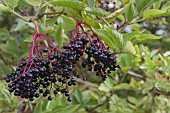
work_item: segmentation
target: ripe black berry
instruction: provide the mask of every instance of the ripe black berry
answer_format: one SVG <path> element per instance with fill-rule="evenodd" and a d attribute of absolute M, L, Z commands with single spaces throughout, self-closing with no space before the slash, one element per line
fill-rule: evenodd
<path fill-rule="evenodd" d="M 45 48 L 43 50 L 44 53 L 48 52 L 48 50 L 49 49 Z"/>
<path fill-rule="evenodd" d="M 52 97 L 50 96 L 48 96 L 48 100 L 51 101 L 52 99 Z"/>
<path fill-rule="evenodd" d="M 40 89 L 39 92 L 42 93 L 44 92 L 43 89 Z"/>
<path fill-rule="evenodd" d="M 71 102 L 72 100 L 70 96 L 69 98 L 68 96 L 67 101 Z"/>
<path fill-rule="evenodd" d="M 58 94 L 58 91 L 56 90 L 55 89 L 54 94 Z"/>

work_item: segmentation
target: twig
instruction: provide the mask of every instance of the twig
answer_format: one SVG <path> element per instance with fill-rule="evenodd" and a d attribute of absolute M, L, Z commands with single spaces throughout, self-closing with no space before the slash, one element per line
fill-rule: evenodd
<path fill-rule="evenodd" d="M 125 21 L 117 30 L 121 32 L 128 24 L 129 23 Z"/>
<path fill-rule="evenodd" d="M 38 18 L 40 18 L 44 16 L 44 15 L 48 15 L 46 16 L 51 15 L 61 14 L 63 11 L 61 12 L 54 12 L 42 13 L 38 15 Z"/>
<path fill-rule="evenodd" d="M 50 12 L 42 13 L 36 14 L 38 15 L 34 18 L 30 19 L 30 21 L 33 21 L 41 19 L 43 16 L 47 15 L 48 18 L 52 18 L 57 17 L 63 14 L 67 15 L 66 14 L 65 12 L 64 14 L 64 10 L 66 9 L 64 9 L 60 12 Z"/>
<path fill-rule="evenodd" d="M 106 100 L 107 103 L 106 104 L 107 111 L 109 112 L 110 108 L 110 103 L 109 105 L 110 97 L 107 97 Z"/>
<path fill-rule="evenodd" d="M 111 26 L 104 18 L 96 16 L 98 18 L 102 20 L 107 26 L 111 27 Z"/>
<path fill-rule="evenodd" d="M 140 20 L 132 21 L 128 24 L 132 24 L 144 21 L 144 19 L 138 19 Z"/>
<path fill-rule="evenodd" d="M 83 81 L 82 79 L 77 79 L 78 83 L 88 85 L 86 86 L 92 87 L 92 86 L 97 88 L 99 87 L 87 81 Z"/>
<path fill-rule="evenodd" d="M 90 109 L 91 110 L 95 110 L 97 108 L 102 106 L 102 104 L 103 106 L 105 102 L 101 104 L 99 104 L 96 106 Z"/>
<path fill-rule="evenodd" d="M 155 95 L 154 97 L 153 95 L 152 100 L 151 106 L 153 111 L 154 111 L 155 107 L 155 100 L 154 102 Z"/>
<path fill-rule="evenodd" d="M 40 6 L 38 8 L 35 14 L 34 18 L 38 18 L 37 17 L 40 13 L 40 12 L 43 7 L 44 2 L 42 2 Z"/>
<path fill-rule="evenodd" d="M 49 18 L 59 16 L 62 14 L 66 14 L 65 15 L 67 14 L 65 13 L 64 12 L 65 9 L 62 10 L 64 11 L 59 12 L 54 12 L 44 13 L 40 13 L 41 10 L 43 6 L 43 2 L 38 9 L 38 10 L 33 18 L 27 19 L 23 17 L 23 16 L 18 13 L 13 10 L 15 9 L 11 9 L 13 8 L 9 6 L 6 2 L 2 0 L 2 1 L 4 5 L 9 7 L 10 8 L 12 13 L 23 20 L 27 22 L 33 22 L 40 19 L 41 18 L 45 15 L 55 15 L 57 16 L 52 16 Z M 57 14 L 59 15 L 56 15 Z"/>
<path fill-rule="evenodd" d="M 136 78 L 142 79 L 146 79 L 141 75 L 131 71 L 128 71 L 127 73 L 132 76 Z"/>

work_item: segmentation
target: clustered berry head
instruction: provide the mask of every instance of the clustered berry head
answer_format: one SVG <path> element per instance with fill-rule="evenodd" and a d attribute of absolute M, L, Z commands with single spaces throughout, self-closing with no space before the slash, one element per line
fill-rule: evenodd
<path fill-rule="evenodd" d="M 113 71 L 117 70 L 116 69 L 116 68 L 120 68 L 120 66 L 116 64 L 116 59 L 115 55 L 108 50 L 104 48 L 101 48 L 100 44 L 97 40 L 93 40 L 89 47 L 86 48 L 85 52 L 87 55 L 88 56 L 85 61 L 82 62 L 82 66 L 83 68 L 87 67 L 89 71 L 95 71 L 97 76 L 101 76 L 103 81 L 107 78 L 107 74 L 110 74 L 112 70 Z"/>
<path fill-rule="evenodd" d="M 78 22 L 75 29 L 74 34 L 72 38 L 69 43 L 65 44 L 63 47 L 63 51 L 55 47 L 53 42 L 49 38 L 49 37 L 45 35 L 40 33 L 36 33 L 33 38 L 32 45 L 28 59 L 21 61 L 14 72 L 7 74 L 6 81 L 8 83 L 9 92 L 13 92 L 15 96 L 19 96 L 22 98 L 28 99 L 32 101 L 37 98 L 41 95 L 48 98 L 49 101 L 53 99 L 56 94 L 61 93 L 66 96 L 68 101 L 72 101 L 69 91 L 69 87 L 74 86 L 78 84 L 76 78 L 80 78 L 81 74 L 77 73 L 77 68 L 82 68 L 80 67 L 78 67 L 78 63 L 81 63 L 83 68 L 87 68 L 88 70 L 96 73 L 96 75 L 101 77 L 103 81 L 107 79 L 107 74 L 109 74 L 117 68 L 120 68 L 120 66 L 116 64 L 116 57 L 100 39 L 95 33 L 92 29 L 91 26 L 84 22 Z M 93 33 L 91 36 L 88 32 L 85 32 L 82 25 L 87 25 Z M 47 46 L 43 38 L 44 36 L 49 42 L 50 47 Z M 35 46 L 35 42 L 38 38 L 38 46 Z M 79 31 L 79 27 L 81 27 L 83 31 Z M 83 77 L 83 80 L 86 80 L 86 77 Z"/>

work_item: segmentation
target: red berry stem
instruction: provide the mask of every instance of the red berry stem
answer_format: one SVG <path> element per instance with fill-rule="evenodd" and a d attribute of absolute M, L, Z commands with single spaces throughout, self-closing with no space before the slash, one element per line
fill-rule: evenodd
<path fill-rule="evenodd" d="M 44 39 L 42 38 L 44 37 L 49 41 L 50 45 L 52 48 L 52 49 L 54 52 L 57 51 L 60 53 L 62 53 L 62 50 L 58 48 L 57 49 L 53 41 L 45 34 L 43 34 L 39 32 L 38 23 L 36 22 L 34 22 L 35 27 L 36 31 L 36 32 L 33 37 L 31 47 L 29 54 L 29 56 L 27 60 L 26 65 L 24 69 L 23 74 L 25 74 L 29 69 L 30 71 L 30 69 L 33 65 L 36 66 L 34 63 L 33 59 L 34 57 L 34 53 L 36 53 L 36 57 L 42 57 L 42 55 L 40 51 L 41 44 L 41 40 L 44 46 L 41 46 L 47 48 L 48 48 L 47 44 L 46 44 Z M 38 46 L 35 46 L 35 43 L 38 38 Z M 19 80 L 17 79 L 21 77 L 21 73 L 20 75 L 14 80 Z M 50 51 L 48 51 L 48 56 L 49 56 L 51 55 Z M 38 47 L 38 49 L 35 48 Z"/>
<path fill-rule="evenodd" d="M 62 53 L 62 50 L 60 48 L 57 48 L 54 43 L 46 34 L 41 34 L 40 32 L 39 35 L 45 37 L 46 39 L 48 39 L 49 42 L 49 41 L 53 49 L 59 52 L 59 53 Z M 42 39 L 43 40 L 43 39 Z M 44 41 L 43 42 L 44 42 Z"/>
<path fill-rule="evenodd" d="M 89 34 L 87 31 L 86 33 L 82 25 L 86 25 L 90 30 L 93 34 L 90 36 L 93 38 L 97 38 L 97 39 L 100 43 L 103 49 L 104 47 L 106 50 L 106 45 L 104 44 L 100 38 L 95 32 L 92 27 L 92 26 L 85 22 L 81 22 L 76 20 L 76 26 L 74 32 L 74 34 L 72 38 L 74 40 L 78 34 L 79 33 L 79 29 L 78 28 L 80 27 L 83 33 L 86 34 L 86 37 L 88 33 Z"/>
<path fill-rule="evenodd" d="M 33 38 L 31 47 L 29 57 L 27 61 L 26 67 L 24 68 L 24 72 L 23 73 L 27 72 L 25 71 L 28 70 L 27 67 L 30 61 L 32 60 L 34 52 L 35 44 L 35 42 L 37 38 L 37 33 L 36 35 L 35 33 Z M 19 77 L 19 76 L 18 75 L 18 77 Z"/>
<path fill-rule="evenodd" d="M 34 23 L 36 31 L 36 34 L 40 33 L 39 32 L 38 24 L 37 21 L 32 22 Z M 41 45 L 40 44 L 40 38 L 38 38 L 38 46 L 39 46 Z M 39 47 L 38 48 L 39 53 L 38 51 L 39 54 L 40 52 L 40 48 L 41 47 Z"/>
<path fill-rule="evenodd" d="M 72 39 L 75 39 L 78 33 L 78 30 L 79 24 L 80 23 L 76 22 L 76 26 L 74 30 L 74 33 Z"/>

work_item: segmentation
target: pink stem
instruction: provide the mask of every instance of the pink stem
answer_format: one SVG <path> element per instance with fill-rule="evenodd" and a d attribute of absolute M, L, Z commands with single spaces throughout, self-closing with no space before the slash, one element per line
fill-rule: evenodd
<path fill-rule="evenodd" d="M 75 39 L 78 33 L 78 28 L 79 24 L 80 23 L 76 22 L 76 26 L 74 30 L 74 33 L 72 39 Z"/>
<path fill-rule="evenodd" d="M 78 28 L 80 25 L 81 30 L 87 35 L 84 30 L 81 24 L 83 24 L 89 27 L 93 34 L 92 33 L 92 38 L 94 35 L 101 44 L 102 44 L 103 48 L 106 48 L 105 44 L 101 41 L 100 37 L 95 33 L 91 26 L 92 25 L 90 25 L 85 22 L 80 22 L 76 20 L 75 19 L 76 23 L 76 26 L 74 31 L 74 35 L 73 35 L 72 39 L 75 39 L 78 33 Z"/>
<path fill-rule="evenodd" d="M 36 29 L 36 33 L 39 34 L 40 33 L 39 30 L 37 21 L 34 21 L 35 29 Z M 40 39 L 38 35 L 37 34 L 38 40 L 38 46 L 41 46 L 40 45 Z M 38 47 L 38 52 L 39 50 L 38 55 L 39 56 L 40 55 L 39 52 L 40 52 L 40 48 Z"/>
<path fill-rule="evenodd" d="M 25 74 L 26 68 L 28 65 L 30 61 L 33 57 L 35 45 L 35 42 L 37 38 L 37 33 L 35 33 L 33 38 L 31 47 L 30 52 L 29 59 L 28 57 L 27 63 L 25 67 L 24 72 Z"/>
<path fill-rule="evenodd" d="M 48 48 L 48 47 L 45 42 L 43 38 L 42 37 L 41 35 L 40 37 L 41 41 L 43 42 L 45 47 Z M 50 55 L 50 51 L 48 51 L 48 55 Z"/>
<path fill-rule="evenodd" d="M 29 55 L 26 65 L 24 69 L 23 74 L 29 69 L 27 67 L 31 60 L 34 60 L 32 59 L 33 57 L 34 51 L 33 53 L 35 46 L 35 42 L 37 38 L 37 33 L 35 33 L 33 37 L 32 43 Z M 14 80 L 16 80 L 22 75 L 20 75 Z"/>
<path fill-rule="evenodd" d="M 101 43 L 104 48 L 106 48 L 105 44 L 101 41 L 100 37 L 96 34 L 90 25 L 85 22 L 80 22 L 80 24 L 84 24 L 84 25 L 88 26 L 93 33 L 93 35 L 97 37 L 97 40 Z"/>
<path fill-rule="evenodd" d="M 40 56 L 40 38 L 38 38 L 38 56 Z"/>
<path fill-rule="evenodd" d="M 79 25 L 82 31 L 85 32 L 82 25 L 81 24 Z"/>
<path fill-rule="evenodd" d="M 37 21 L 34 21 L 34 23 L 37 35 L 39 32 L 39 30 Z"/>
<path fill-rule="evenodd" d="M 62 53 L 62 50 L 58 48 L 55 47 L 55 45 L 49 37 L 45 34 L 43 34 L 39 33 L 40 36 L 43 36 L 48 39 L 48 40 L 53 48 L 56 49 L 61 53 Z"/>

